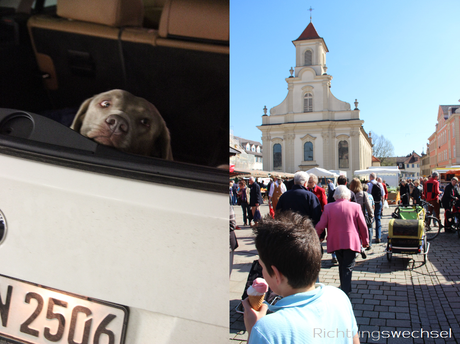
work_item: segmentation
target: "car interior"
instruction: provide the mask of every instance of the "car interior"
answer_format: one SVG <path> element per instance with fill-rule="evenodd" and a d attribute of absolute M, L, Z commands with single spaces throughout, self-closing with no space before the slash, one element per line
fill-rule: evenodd
<path fill-rule="evenodd" d="M 154 104 L 165 120 L 170 131 L 173 154 L 176 162 L 215 167 L 228 163 L 229 91 L 229 0 L 58 0 L 53 2 L 42 0 L 5 0 L 0 6 L 0 108 L 21 110 L 44 116 L 69 127 L 81 103 L 94 95 L 113 89 L 123 89 Z"/>

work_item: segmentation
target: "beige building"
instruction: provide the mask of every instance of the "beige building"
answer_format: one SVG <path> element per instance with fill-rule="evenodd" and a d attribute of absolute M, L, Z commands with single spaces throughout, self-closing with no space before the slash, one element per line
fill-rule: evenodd
<path fill-rule="evenodd" d="M 431 174 L 430 161 L 430 155 L 429 146 L 427 143 L 427 149 L 426 153 L 423 153 L 422 151 L 421 164 L 421 171 L 420 173 L 422 177 L 427 177 Z"/>
<path fill-rule="evenodd" d="M 230 157 L 230 164 L 235 165 L 235 169 L 258 170 L 263 170 L 263 148 L 260 142 L 248 140 L 237 136 L 230 135 L 230 146 L 238 151 L 238 153 Z"/>
<path fill-rule="evenodd" d="M 421 172 L 421 159 L 422 157 L 413 151 L 410 155 L 406 156 L 406 158 L 403 163 L 402 176 L 404 178 L 409 178 L 411 179 L 418 178 L 422 175 Z"/>
<path fill-rule="evenodd" d="M 265 113 L 262 117 L 262 125 L 257 127 L 262 131 L 263 155 L 263 169 L 269 171 L 294 172 L 298 170 L 307 170 L 317 166 L 329 170 L 339 170 L 346 171 L 348 176 L 353 176 L 354 170 L 361 170 L 372 166 L 372 143 L 363 127 L 357 100 L 354 104 L 355 108 L 351 110 L 350 104 L 335 98 L 330 89 L 332 77 L 327 74 L 326 57 L 328 50 L 324 39 L 319 36 L 311 22 L 298 38 L 294 41 L 296 57 L 295 69 L 291 68 L 291 76 L 285 79 L 287 83 L 288 93 L 285 99 L 278 105 L 270 109 L 269 116 Z"/>

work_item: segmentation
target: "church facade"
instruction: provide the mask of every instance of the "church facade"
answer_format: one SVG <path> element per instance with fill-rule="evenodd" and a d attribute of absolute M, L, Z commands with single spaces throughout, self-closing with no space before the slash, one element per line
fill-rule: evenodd
<path fill-rule="evenodd" d="M 291 69 L 291 76 L 285 79 L 288 85 L 288 94 L 282 103 L 270 109 L 269 116 L 265 113 L 262 117 L 262 125 L 257 127 L 262 131 L 264 171 L 274 171 L 293 172 L 319 167 L 329 170 L 338 170 L 347 172 L 348 178 L 352 177 L 355 170 L 365 169 L 372 165 L 372 145 L 371 140 L 363 128 L 364 121 L 360 119 L 360 112 L 355 101 L 355 108 L 351 110 L 350 104 L 335 98 L 330 89 L 332 77 L 327 74 L 326 59 L 327 47 L 324 38 L 320 38 L 311 22 L 295 42 L 296 64 L 295 69 Z"/>

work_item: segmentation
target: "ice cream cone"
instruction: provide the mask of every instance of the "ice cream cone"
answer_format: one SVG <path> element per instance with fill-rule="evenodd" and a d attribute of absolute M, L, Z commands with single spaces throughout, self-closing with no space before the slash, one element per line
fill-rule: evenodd
<path fill-rule="evenodd" d="M 263 295 L 252 296 L 250 295 L 248 296 L 249 302 L 251 306 L 254 310 L 258 311 L 261 309 L 264 299 L 265 294 L 261 294 Z"/>

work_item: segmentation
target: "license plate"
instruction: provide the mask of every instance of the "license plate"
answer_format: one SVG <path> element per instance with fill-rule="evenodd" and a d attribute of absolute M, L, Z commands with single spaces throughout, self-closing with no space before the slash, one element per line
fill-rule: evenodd
<path fill-rule="evenodd" d="M 0 275 L 0 336 L 35 344 L 48 344 L 52 343 L 67 344 L 123 344 L 124 340 L 128 318 L 128 311 L 126 307 L 102 301 L 79 296 Z"/>

